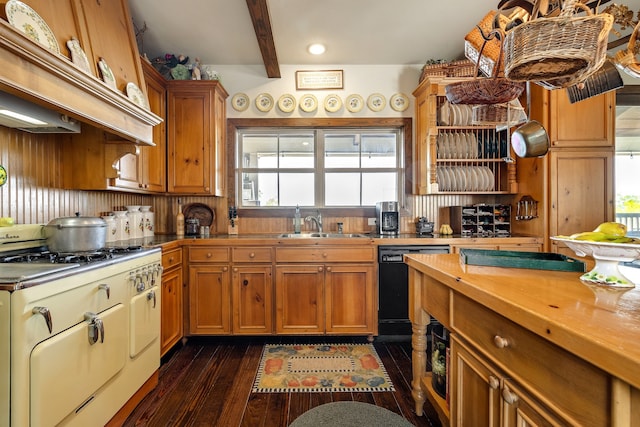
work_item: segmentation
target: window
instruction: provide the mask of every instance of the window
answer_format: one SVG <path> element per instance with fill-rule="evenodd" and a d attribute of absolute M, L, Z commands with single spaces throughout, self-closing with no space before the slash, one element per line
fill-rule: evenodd
<path fill-rule="evenodd" d="M 236 196 L 241 207 L 292 207 L 296 206 L 335 207 L 369 207 L 382 200 L 401 200 L 404 189 L 404 137 L 402 127 L 378 128 L 284 128 L 249 127 L 236 129 Z"/>

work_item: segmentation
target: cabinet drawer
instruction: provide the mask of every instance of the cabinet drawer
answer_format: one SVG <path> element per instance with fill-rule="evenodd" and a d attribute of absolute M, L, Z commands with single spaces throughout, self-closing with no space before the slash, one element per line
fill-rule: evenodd
<path fill-rule="evenodd" d="M 376 259 L 373 247 L 296 247 L 276 248 L 276 261 L 279 262 L 372 262 Z"/>
<path fill-rule="evenodd" d="M 272 262 L 272 251 L 270 247 L 245 247 L 240 248 L 232 248 L 232 262 L 263 262 L 267 263 Z"/>
<path fill-rule="evenodd" d="M 609 406 L 609 388 L 610 380 L 605 372 L 581 359 L 470 299 L 454 293 L 452 307 L 452 329 L 475 346 L 502 369 L 512 378 L 524 385 L 535 395 L 568 419 L 575 420 L 577 425 L 607 425 Z M 504 346 L 495 343 L 497 337 L 504 339 Z"/>
<path fill-rule="evenodd" d="M 165 271 L 166 270 L 179 265 L 182 263 L 182 249 L 174 249 L 162 254 L 162 265 Z"/>
<path fill-rule="evenodd" d="M 208 247 L 205 246 L 201 247 L 189 247 L 189 262 L 229 262 L 229 249 L 225 247 Z"/>

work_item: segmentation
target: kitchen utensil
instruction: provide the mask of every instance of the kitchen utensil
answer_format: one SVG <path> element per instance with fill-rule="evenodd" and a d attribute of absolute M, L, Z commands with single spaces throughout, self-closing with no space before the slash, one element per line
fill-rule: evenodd
<path fill-rule="evenodd" d="M 96 251 L 105 247 L 107 228 L 107 224 L 105 220 L 99 217 L 89 217 L 81 216 L 77 212 L 75 217 L 67 217 L 57 218 L 51 221 L 44 227 L 48 246 L 50 251 L 61 253 L 71 253 Z"/>
<path fill-rule="evenodd" d="M 550 144 L 549 137 L 545 128 L 537 121 L 531 120 L 526 123 L 514 131 L 511 137 L 511 144 L 514 151 L 519 157 L 536 157 L 545 155 L 547 152 Z"/>
<path fill-rule="evenodd" d="M 185 234 L 189 236 L 193 236 L 198 235 L 200 226 L 199 220 L 196 218 L 189 218 L 185 220 L 186 225 L 186 229 Z"/>
<path fill-rule="evenodd" d="M 623 81 L 618 70 L 611 61 L 607 60 L 600 69 L 587 78 L 585 81 L 567 88 L 567 94 L 571 103 L 578 102 L 588 98 L 620 88 L 624 86 Z"/>

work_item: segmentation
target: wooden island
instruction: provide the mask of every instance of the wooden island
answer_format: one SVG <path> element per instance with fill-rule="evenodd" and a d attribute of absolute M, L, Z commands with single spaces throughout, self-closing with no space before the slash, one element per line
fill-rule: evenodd
<path fill-rule="evenodd" d="M 640 288 L 618 291 L 608 288 L 588 286 L 578 279 L 582 273 L 464 265 L 457 254 L 440 255 L 405 255 L 405 261 L 409 267 L 410 296 L 409 306 L 413 329 L 412 345 L 413 373 L 412 387 L 417 413 L 421 415 L 424 402 L 427 398 L 437 410 L 443 425 L 486 426 L 572 425 L 589 426 L 640 426 Z M 430 374 L 426 371 L 427 327 L 433 316 L 450 331 L 450 346 L 448 403 L 432 390 Z M 640 268 L 622 267 L 626 275 L 636 283 L 640 283 Z"/>

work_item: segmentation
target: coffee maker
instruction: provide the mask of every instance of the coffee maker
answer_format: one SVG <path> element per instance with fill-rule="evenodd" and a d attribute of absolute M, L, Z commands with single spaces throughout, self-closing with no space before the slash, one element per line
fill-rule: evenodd
<path fill-rule="evenodd" d="M 382 235 L 398 235 L 400 226 L 398 204 L 399 203 L 395 201 L 376 202 L 376 214 L 377 234 Z"/>

